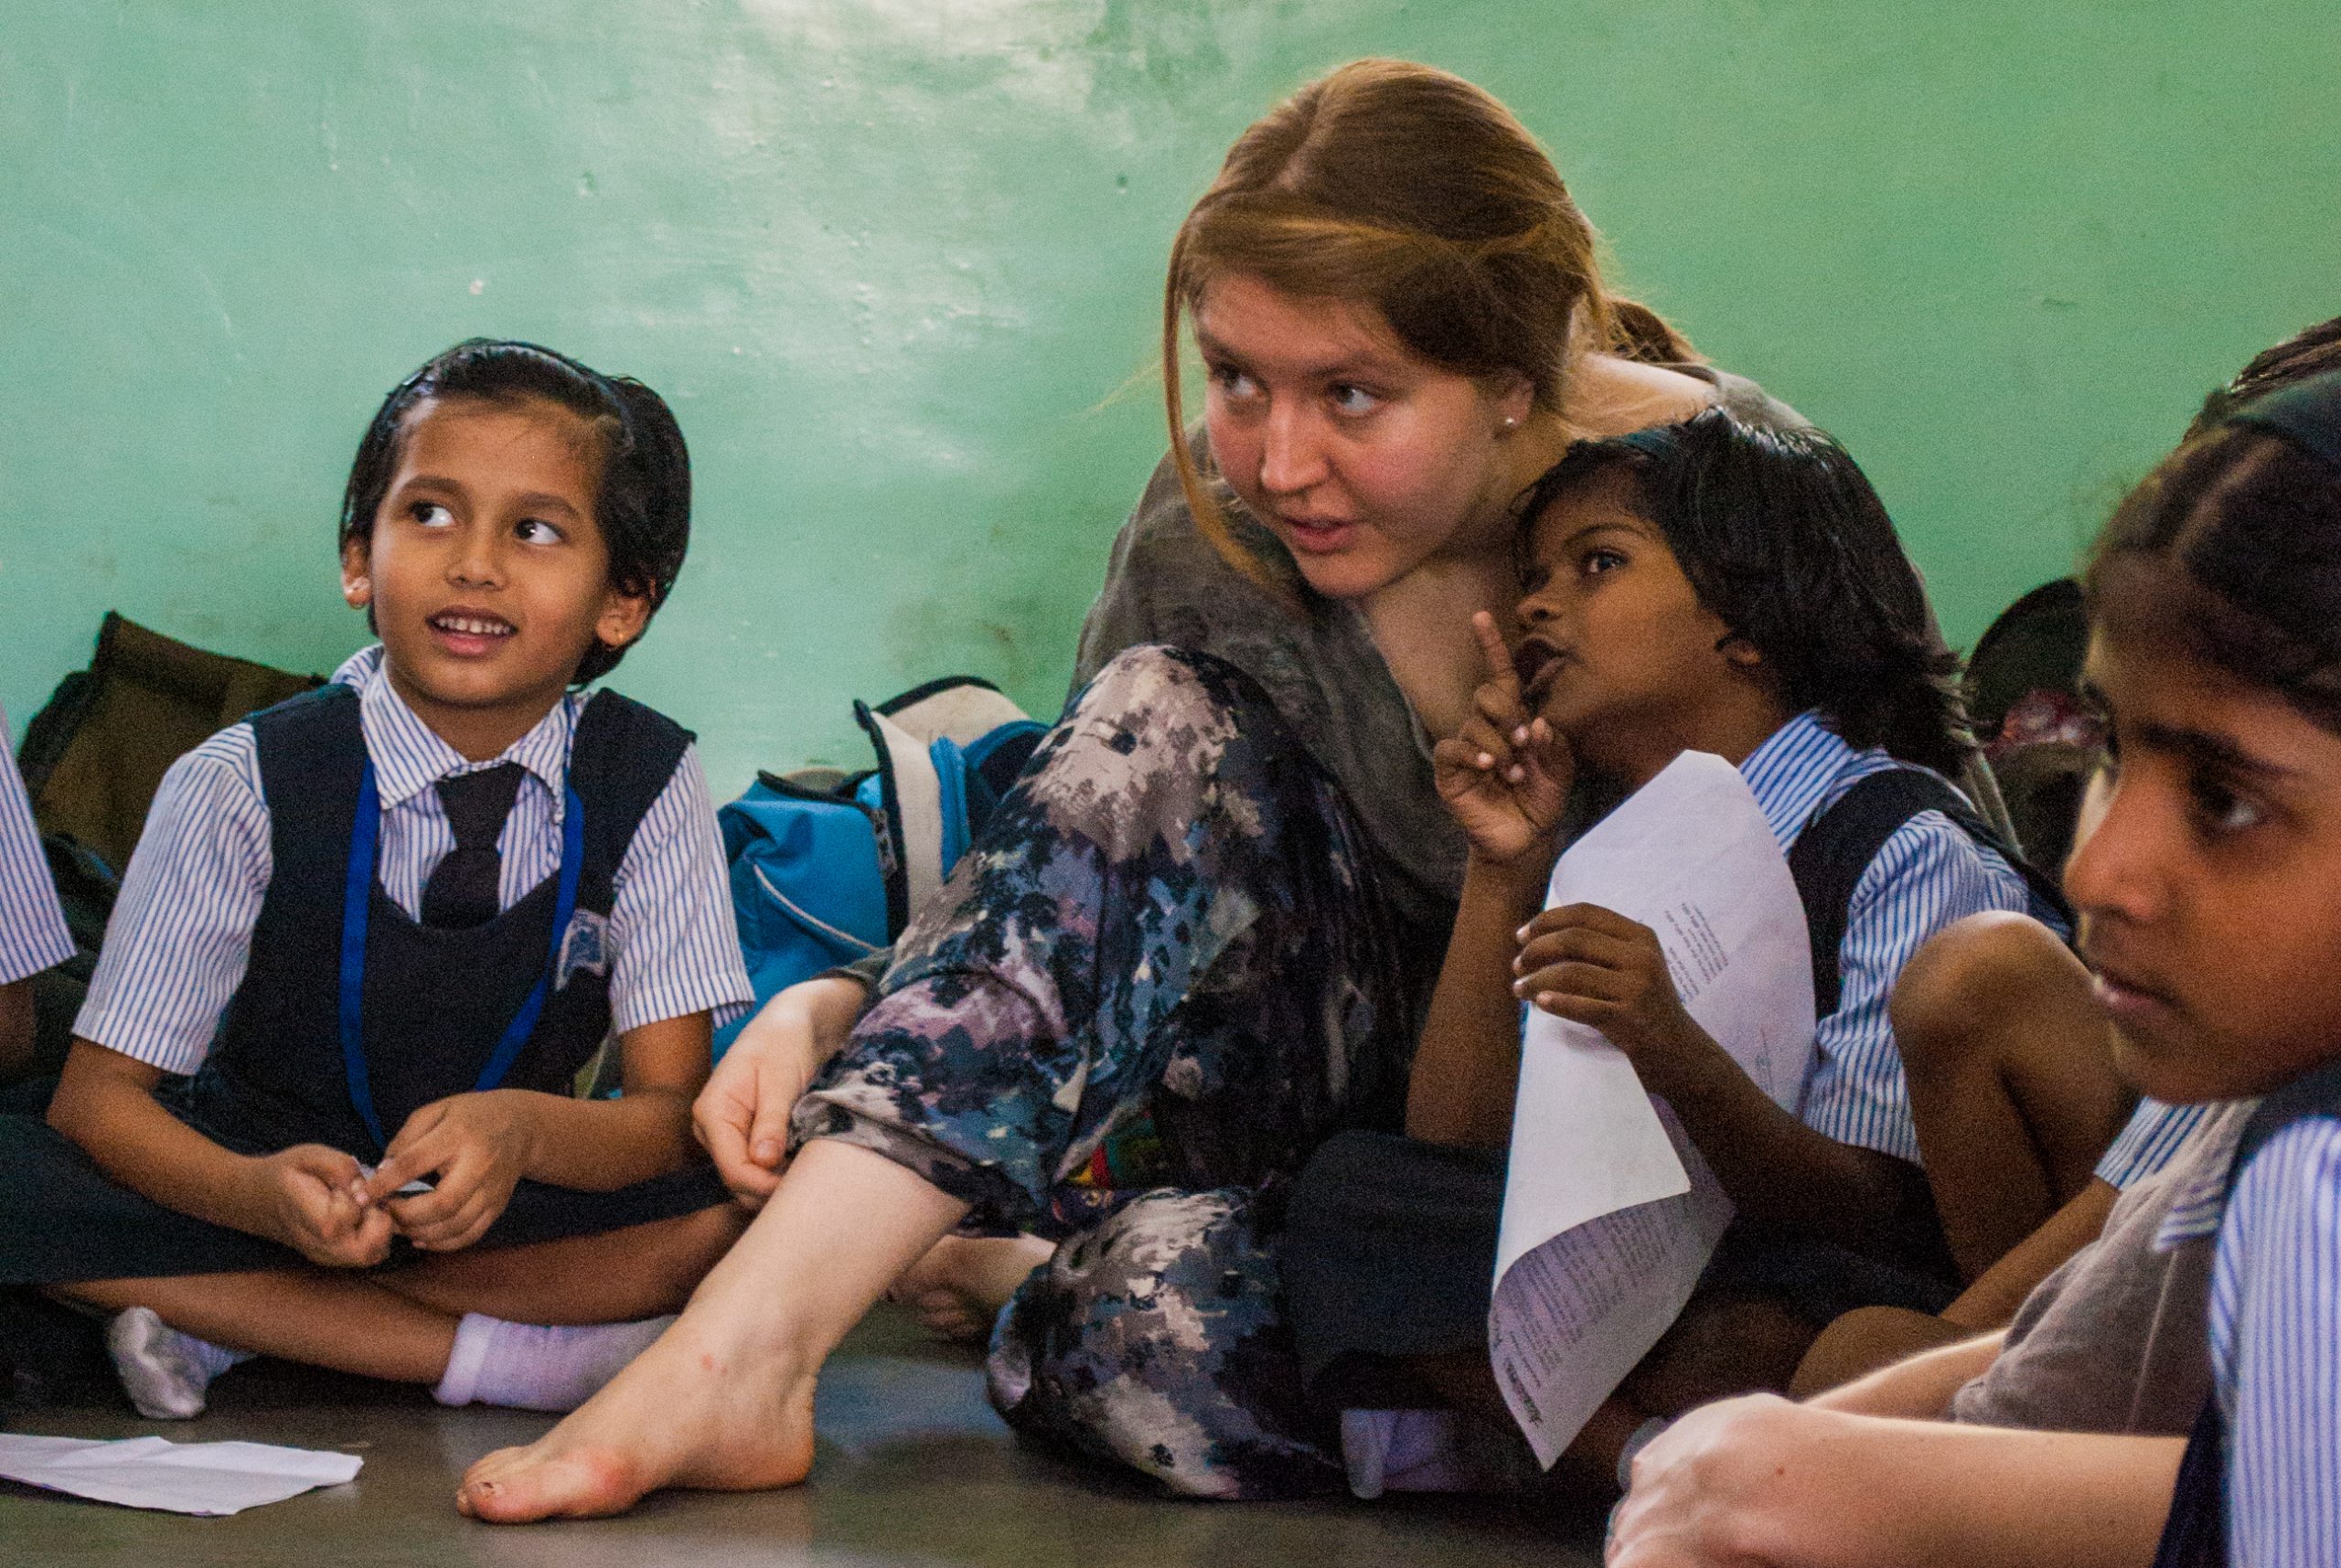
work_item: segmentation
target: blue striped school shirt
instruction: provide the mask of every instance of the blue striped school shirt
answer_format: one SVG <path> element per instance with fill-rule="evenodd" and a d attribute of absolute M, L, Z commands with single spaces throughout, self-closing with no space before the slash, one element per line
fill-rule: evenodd
<path fill-rule="evenodd" d="M 1887 997 L 1904 965 L 1927 937 L 1960 918 L 1991 909 L 2027 912 L 2062 929 L 2055 912 L 2034 904 L 2021 874 L 1938 811 L 1919 813 L 1888 837 L 1854 887 L 1840 950 L 1843 997 L 1838 1010 L 1820 1025 L 1798 1115 L 1806 1125 L 1835 1140 L 1919 1162 L 1919 1155 L 1904 1073 L 1887 1012 Z M 1809 822 L 1863 778 L 1903 765 L 1879 748 L 1855 750 L 1825 726 L 1816 711 L 1806 711 L 1776 731 L 1740 764 L 1741 772 L 1785 854 Z"/>
<path fill-rule="evenodd" d="M 208 1052 L 221 1014 L 241 981 L 272 867 L 270 820 L 251 726 L 240 722 L 178 759 L 165 776 L 129 866 L 76 1034 L 171 1073 L 192 1072 Z M 645 816 L 617 870 L 610 923 L 612 1025 L 619 1031 L 705 1009 L 728 1019 L 752 1001 L 729 898 L 726 863 L 696 749 L 689 749 Z M 564 807 L 561 792 L 583 694 L 572 693 L 499 757 L 472 763 L 439 737 L 399 698 L 382 671 L 379 645 L 355 654 L 333 677 L 359 690 L 361 726 L 381 797 L 379 879 L 384 892 L 410 916 L 418 918 L 423 884 L 454 840 L 434 786 L 438 779 L 514 761 L 526 773 L 499 839 L 501 907 L 508 908 L 559 868 Z"/>
<path fill-rule="evenodd" d="M 2208 1104 L 2171 1104 L 2148 1097 L 2141 1100 L 2126 1125 L 2095 1167 L 2095 1175 L 2119 1189 L 2125 1189 L 2135 1182 L 2160 1170 L 2208 1113 Z"/>
<path fill-rule="evenodd" d="M 2216 1161 L 2175 1200 L 2155 1240 L 2162 1250 L 2216 1232 L 2207 1326 L 2214 1389 L 2226 1420 L 2229 1563 L 2258 1568 L 2329 1568 L 2341 1562 L 2341 1120 L 2312 1116 L 2285 1126 L 2257 1151 L 2222 1202 L 2232 1157 Z"/>
<path fill-rule="evenodd" d="M 77 949 L 65 922 L 14 755 L 5 710 L 0 710 L 0 985 L 37 974 L 72 955 Z"/>

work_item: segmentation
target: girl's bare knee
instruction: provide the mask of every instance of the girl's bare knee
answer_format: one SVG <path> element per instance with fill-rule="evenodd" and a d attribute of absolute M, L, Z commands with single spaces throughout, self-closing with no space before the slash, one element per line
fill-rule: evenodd
<path fill-rule="evenodd" d="M 1994 910 L 1962 918 L 1929 939 L 1902 968 L 1889 999 L 1889 1016 L 1906 1070 L 1917 1077 L 1938 1076 L 1959 1069 L 1993 1043 L 1997 1030 L 2012 1020 L 2036 1017 L 2045 1002 L 2051 1005 L 2067 995 L 2086 1001 L 2087 974 L 2054 931 L 2026 915 Z"/>

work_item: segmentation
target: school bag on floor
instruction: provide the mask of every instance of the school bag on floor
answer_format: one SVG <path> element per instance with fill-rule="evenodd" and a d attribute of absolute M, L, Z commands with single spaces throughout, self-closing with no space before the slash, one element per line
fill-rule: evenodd
<path fill-rule="evenodd" d="M 102 624 L 90 667 L 68 675 L 26 727 L 17 759 L 40 831 L 67 834 L 118 873 L 126 867 L 158 784 L 172 763 L 217 731 L 264 708 L 323 684 L 321 679 L 194 647 L 108 612 Z"/>
<path fill-rule="evenodd" d="M 90 667 L 67 675 L 26 726 L 17 758 L 49 867 L 77 950 L 76 955 L 32 978 L 36 1015 L 35 1077 L 53 1075 L 62 1063 L 119 885 L 160 780 L 179 755 L 249 713 L 322 684 L 323 680 L 191 646 L 108 611 L 102 624 Z"/>
<path fill-rule="evenodd" d="M 1047 731 L 986 680 L 956 676 L 931 681 L 874 707 L 857 701 L 854 715 L 874 747 L 876 767 L 850 775 L 830 768 L 759 774 L 757 784 L 719 811 L 740 941 L 758 1007 L 782 988 L 884 949 L 934 895 Z M 720 1058 L 754 1010 L 717 1030 L 713 1044 Z"/>

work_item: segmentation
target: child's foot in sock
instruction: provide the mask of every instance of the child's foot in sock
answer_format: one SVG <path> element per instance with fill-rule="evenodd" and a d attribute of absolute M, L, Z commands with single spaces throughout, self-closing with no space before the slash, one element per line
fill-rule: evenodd
<path fill-rule="evenodd" d="M 476 1403 L 563 1413 L 585 1403 L 674 1322 L 673 1316 L 626 1323 L 578 1326 L 542 1326 L 511 1322 L 480 1314 L 467 1314 L 460 1320 L 446 1371 L 433 1395 L 442 1403 L 454 1405 Z"/>
<path fill-rule="evenodd" d="M 1461 1456 L 1456 1413 L 1443 1409 L 1348 1409 L 1342 1412 L 1340 1430 L 1352 1494 L 1369 1501 L 1387 1491 L 1459 1491 L 1473 1489 Z"/>
<path fill-rule="evenodd" d="M 107 1346 L 122 1385 L 139 1413 L 149 1419 L 191 1419 L 206 1408 L 208 1388 L 213 1378 L 249 1358 L 251 1353 L 226 1349 L 168 1327 L 151 1308 L 132 1307 L 113 1317 L 107 1328 Z"/>
<path fill-rule="evenodd" d="M 1372 1499 L 1386 1492 L 1462 1492 L 1515 1494 L 1534 1491 L 1545 1474 L 1515 1427 L 1437 1407 L 1406 1409 L 1344 1409 L 1341 1414 L 1340 1433 L 1352 1491 L 1360 1499 Z"/>

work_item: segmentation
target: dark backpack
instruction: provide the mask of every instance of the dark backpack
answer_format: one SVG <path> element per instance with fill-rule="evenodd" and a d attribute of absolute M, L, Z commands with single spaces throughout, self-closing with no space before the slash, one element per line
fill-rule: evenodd
<path fill-rule="evenodd" d="M 54 1074 L 61 1065 L 118 889 L 160 780 L 178 756 L 251 712 L 322 684 L 320 679 L 192 647 L 109 612 L 102 624 L 91 666 L 67 675 L 26 727 L 17 760 L 77 954 L 35 978 L 36 1075 Z"/>
<path fill-rule="evenodd" d="M 324 681 L 192 647 L 109 612 L 102 622 L 90 668 L 69 675 L 27 726 L 17 761 L 41 830 L 69 834 L 116 870 L 126 867 L 156 788 L 172 762 L 221 729 Z"/>
<path fill-rule="evenodd" d="M 2102 721 L 2079 697 L 2079 677 L 2089 633 L 2079 582 L 2064 578 L 2030 591 L 2003 613 L 1979 640 L 1964 677 L 1971 720 L 1995 777 L 2021 847 L 2036 866 L 2059 869 L 2069 853 L 2081 799 L 2104 741 Z"/>
<path fill-rule="evenodd" d="M 1902 765 L 1862 779 L 1807 824 L 1788 853 L 1789 866 L 1805 911 L 1811 944 L 1816 1019 L 1825 1019 L 1838 1009 L 1842 988 L 1839 958 L 1853 891 L 1887 839 L 1911 818 L 1927 810 L 1940 811 L 1977 842 L 1996 851 L 2026 881 L 2034 897 L 2069 923 L 2071 913 L 2058 889 L 1984 822 L 1959 790 L 1932 772 Z"/>

